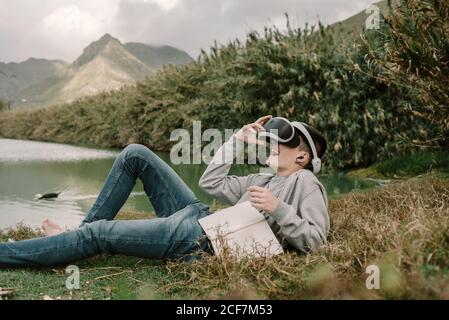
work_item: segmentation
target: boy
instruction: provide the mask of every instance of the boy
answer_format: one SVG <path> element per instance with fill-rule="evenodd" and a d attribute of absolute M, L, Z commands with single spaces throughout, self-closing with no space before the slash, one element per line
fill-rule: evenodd
<path fill-rule="evenodd" d="M 46 220 L 43 226 L 48 237 L 0 244 L 0 267 L 27 266 L 49 266 L 66 264 L 104 252 L 156 259 L 194 259 L 193 253 L 203 250 L 213 254 L 209 241 L 205 240 L 204 233 L 197 220 L 210 214 L 208 207 L 200 202 L 177 174 L 156 155 L 143 145 L 132 144 L 126 147 L 116 159 L 103 187 L 93 206 L 78 229 L 65 232 L 57 225 Z M 263 131 L 263 125 L 269 125 L 272 116 L 266 116 L 244 127 L 219 150 L 201 178 L 200 186 L 211 195 L 230 204 L 250 200 L 253 206 L 264 212 L 271 227 L 285 248 L 293 248 L 306 252 L 316 249 L 325 242 L 329 227 L 326 192 L 323 187 L 309 170 L 311 163 L 323 155 L 326 148 L 325 140 L 317 131 L 310 127 L 303 133 L 294 129 L 288 142 L 281 134 L 276 138 L 280 144 L 269 159 L 277 159 L 277 175 L 251 175 L 244 177 L 227 176 L 230 165 L 216 160 L 224 150 L 234 150 L 234 140 L 247 141 L 250 131 Z M 154 208 L 158 218 L 147 220 L 117 221 L 113 220 L 133 189 L 138 177 L 143 181 L 144 189 Z M 305 132 L 309 139 L 314 136 L 316 140 L 311 147 L 302 136 Z"/>
<path fill-rule="evenodd" d="M 305 252 L 313 251 L 326 241 L 327 234 L 329 230 L 329 219 L 327 209 L 327 196 L 323 186 L 309 169 L 318 173 L 321 166 L 320 160 L 326 149 L 326 141 L 322 135 L 312 127 L 299 123 L 291 123 L 286 119 L 267 116 L 259 119 L 255 123 L 244 126 L 232 139 L 225 143 L 209 165 L 200 180 L 200 186 L 213 197 L 230 205 L 233 205 L 250 200 L 252 206 L 262 211 L 268 223 L 282 245 L 284 249 L 295 249 Z M 248 142 L 254 132 L 258 132 L 273 142 L 271 154 L 267 163 L 276 170 L 276 175 L 255 174 L 243 177 L 228 176 L 231 165 L 223 161 L 223 153 L 235 154 L 239 149 L 241 153 L 244 148 L 236 148 L 233 139 Z M 274 129 L 278 134 L 270 133 Z M 309 145 L 308 140 L 314 142 Z"/>

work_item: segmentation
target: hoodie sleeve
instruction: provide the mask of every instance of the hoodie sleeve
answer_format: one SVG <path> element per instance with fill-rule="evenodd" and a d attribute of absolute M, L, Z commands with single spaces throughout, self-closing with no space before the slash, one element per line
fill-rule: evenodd
<path fill-rule="evenodd" d="M 280 236 L 285 239 L 293 246 L 297 249 L 303 252 L 309 252 L 317 250 L 322 244 L 326 243 L 326 237 L 329 230 L 329 219 L 327 205 L 319 187 L 317 187 L 302 199 L 299 204 L 299 208 L 295 208 L 281 200 L 271 215 L 280 227 Z"/>
<path fill-rule="evenodd" d="M 230 205 L 235 205 L 246 191 L 247 182 L 249 178 L 248 176 L 241 177 L 228 174 L 232 164 L 233 160 L 243 152 L 243 148 L 236 148 L 234 144 L 238 142 L 234 134 L 229 140 L 222 145 L 213 158 L 205 171 L 199 181 L 199 185 L 205 192 L 213 197 Z"/>

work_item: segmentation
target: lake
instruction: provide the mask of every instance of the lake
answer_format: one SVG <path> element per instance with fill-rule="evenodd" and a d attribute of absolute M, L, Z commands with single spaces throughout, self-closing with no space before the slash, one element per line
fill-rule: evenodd
<path fill-rule="evenodd" d="M 0 228 L 10 227 L 20 223 L 35 227 L 39 227 L 45 218 L 49 218 L 68 228 L 77 227 L 94 202 L 113 163 L 120 150 L 87 148 L 62 144 L 10 139 L 0 139 Z M 324 184 L 330 196 L 347 193 L 355 189 L 365 189 L 375 187 L 379 183 L 372 180 L 359 179 L 347 176 L 343 172 L 318 176 L 319 180 Z M 203 165 L 172 165 L 169 161 L 169 153 L 158 153 L 184 180 L 201 201 L 211 204 L 214 200 L 199 189 L 198 181 L 207 166 Z M 124 208 L 145 213 L 153 211 L 151 205 L 143 190 L 142 184 L 139 179 Z M 242 175 L 257 172 L 257 167 L 239 165 L 232 168 L 232 174 Z M 35 195 L 62 191 L 58 198 L 50 200 L 35 200 Z"/>

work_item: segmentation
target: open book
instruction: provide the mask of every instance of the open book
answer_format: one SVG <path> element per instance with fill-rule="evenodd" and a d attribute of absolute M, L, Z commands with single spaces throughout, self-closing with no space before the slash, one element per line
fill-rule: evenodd
<path fill-rule="evenodd" d="M 247 201 L 219 211 L 199 220 L 201 226 L 211 242 L 216 255 L 222 255 L 226 249 L 230 255 L 241 257 L 247 256 L 254 257 L 265 257 L 283 253 L 282 247 L 262 214 Z"/>

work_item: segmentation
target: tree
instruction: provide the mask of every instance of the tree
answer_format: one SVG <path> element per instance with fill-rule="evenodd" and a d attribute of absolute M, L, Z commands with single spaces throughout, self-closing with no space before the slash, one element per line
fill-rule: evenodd
<path fill-rule="evenodd" d="M 6 106 L 2 99 L 0 99 L 0 112 L 1 112 L 6 109 Z"/>

